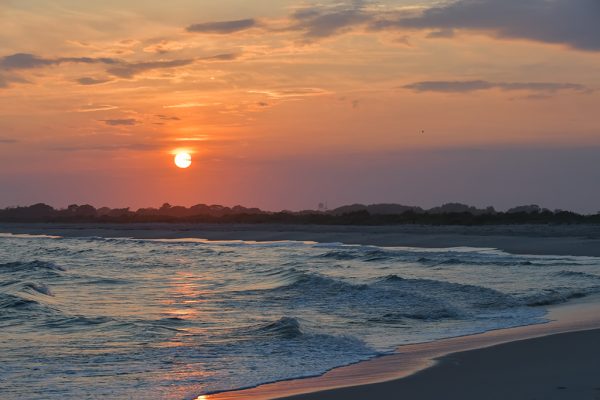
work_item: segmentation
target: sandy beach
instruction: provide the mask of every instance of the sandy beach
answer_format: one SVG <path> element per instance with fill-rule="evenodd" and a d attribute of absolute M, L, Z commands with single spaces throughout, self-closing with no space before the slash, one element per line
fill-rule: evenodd
<path fill-rule="evenodd" d="M 553 335 L 540 338 L 513 342 L 479 350 L 451 354 L 440 359 L 436 365 L 406 378 L 394 381 L 288 397 L 289 400 L 360 399 L 372 398 L 377 399 L 450 399 L 600 399 L 600 380 L 598 374 L 600 370 L 600 330 L 592 330 Z"/>

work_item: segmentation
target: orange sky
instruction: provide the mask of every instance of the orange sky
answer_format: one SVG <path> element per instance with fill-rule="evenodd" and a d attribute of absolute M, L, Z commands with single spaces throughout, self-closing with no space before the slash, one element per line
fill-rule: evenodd
<path fill-rule="evenodd" d="M 452 201 L 503 207 L 526 202 L 595 213 L 600 207 L 600 190 L 593 187 L 600 177 L 595 160 L 600 159 L 600 81 L 600 7 L 595 0 L 460 0 L 453 2 L 410 1 L 336 1 L 315 3 L 290 0 L 247 1 L 243 0 L 106 1 L 102 2 L 11 0 L 0 5 L 0 206 L 46 202 L 56 206 L 78 203 L 115 206 L 156 206 L 166 201 L 186 205 L 201 203 L 241 204 L 271 209 L 315 207 L 317 203 L 394 202 L 430 206 Z M 185 149 L 193 153 L 194 165 L 186 171 L 175 168 L 171 159 L 174 149 Z"/>

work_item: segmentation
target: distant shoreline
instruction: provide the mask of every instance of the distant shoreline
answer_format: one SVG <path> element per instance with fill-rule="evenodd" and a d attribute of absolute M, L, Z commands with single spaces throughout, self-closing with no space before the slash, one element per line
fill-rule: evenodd
<path fill-rule="evenodd" d="M 284 240 L 309 241 L 324 243 L 338 242 L 346 244 L 356 244 L 395 247 L 399 246 L 432 248 L 467 247 L 494 248 L 516 254 L 592 256 L 600 256 L 600 225 L 595 224 L 583 225 L 505 225 L 468 226 L 446 225 L 437 226 L 419 225 L 368 226 L 344 225 L 299 225 L 277 224 L 232 224 L 136 223 L 121 224 L 97 223 L 0 223 L 0 232 L 18 234 L 43 234 L 70 237 L 96 236 L 101 237 L 126 237 L 142 239 L 158 239 L 197 238 L 213 240 L 278 241 Z"/>

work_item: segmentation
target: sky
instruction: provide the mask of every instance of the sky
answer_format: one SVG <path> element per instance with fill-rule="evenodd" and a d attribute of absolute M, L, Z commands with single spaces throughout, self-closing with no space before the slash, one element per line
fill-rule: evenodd
<path fill-rule="evenodd" d="M 76 0 L 2 0 L 0 10 L 0 207 L 45 203 L 61 208 L 73 203 L 132 208 L 158 206 L 165 202 L 189 206 L 198 203 L 254 206 L 269 210 L 316 208 L 323 201 L 331 207 L 354 203 L 397 203 L 430 207 L 453 201 L 502 209 L 526 203 L 593 214 L 600 210 L 600 4 L 595 0 L 320 1 L 274 0 L 143 0 L 87 2 Z M 173 153 L 184 150 L 192 154 L 193 166 L 184 170 L 174 167 Z"/>

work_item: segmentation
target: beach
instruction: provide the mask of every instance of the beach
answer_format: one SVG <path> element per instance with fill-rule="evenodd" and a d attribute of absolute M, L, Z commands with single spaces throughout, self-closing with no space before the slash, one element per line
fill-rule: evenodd
<path fill-rule="evenodd" d="M 433 399 L 444 398 L 477 399 L 600 399 L 600 296 L 590 295 L 581 299 L 571 298 L 566 302 L 548 306 L 547 323 L 521 326 L 399 346 L 394 353 L 332 369 L 318 376 L 267 383 L 246 389 L 198 396 L 201 400 L 282 399 Z M 449 226 L 438 227 L 420 226 L 387 226 L 379 227 L 345 226 L 302 226 L 151 224 L 0 224 L 0 233 L 58 236 L 68 238 L 112 238 L 165 239 L 195 238 L 216 241 L 242 240 L 246 243 L 286 241 L 356 244 L 400 248 L 495 248 L 514 254 L 551 255 L 594 257 L 600 256 L 600 226 L 497 226 L 475 227 Z"/>
<path fill-rule="evenodd" d="M 591 330 L 553 335 L 535 339 L 516 341 L 480 350 L 451 354 L 440 359 L 436 365 L 403 379 L 389 382 L 288 397 L 289 400 L 345 399 L 349 400 L 370 398 L 379 399 L 440 399 L 444 398 L 469 399 L 600 399 L 600 330 Z"/>

